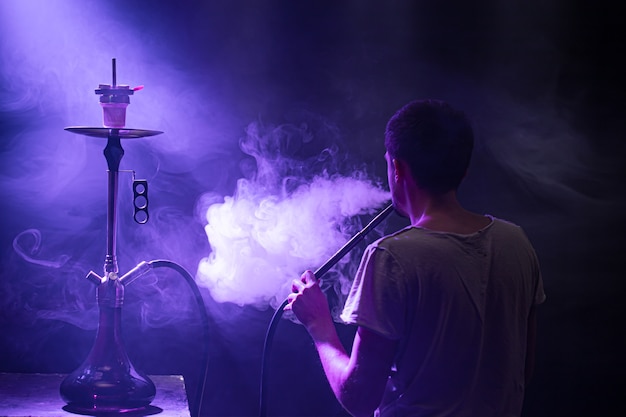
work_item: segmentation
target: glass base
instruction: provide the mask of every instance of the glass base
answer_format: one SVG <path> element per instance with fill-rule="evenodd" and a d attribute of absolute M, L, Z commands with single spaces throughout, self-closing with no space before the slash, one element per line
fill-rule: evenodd
<path fill-rule="evenodd" d="M 93 407 L 83 407 L 79 405 L 69 404 L 63 407 L 63 410 L 74 414 L 94 416 L 101 416 L 122 415 L 130 417 L 133 416 L 145 416 L 158 414 L 164 411 L 161 408 L 149 405 L 140 407 L 132 408 L 100 407 L 97 408 Z"/>

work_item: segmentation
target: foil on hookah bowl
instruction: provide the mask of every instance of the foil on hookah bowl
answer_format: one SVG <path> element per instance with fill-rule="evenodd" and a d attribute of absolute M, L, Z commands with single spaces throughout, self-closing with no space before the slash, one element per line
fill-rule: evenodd
<path fill-rule="evenodd" d="M 121 85 L 113 86 L 106 84 L 100 84 L 95 93 L 101 96 L 99 100 L 103 113 L 103 126 L 107 128 L 124 128 L 126 124 L 126 111 L 130 101 L 129 96 L 133 94 L 134 91 L 127 85 Z"/>

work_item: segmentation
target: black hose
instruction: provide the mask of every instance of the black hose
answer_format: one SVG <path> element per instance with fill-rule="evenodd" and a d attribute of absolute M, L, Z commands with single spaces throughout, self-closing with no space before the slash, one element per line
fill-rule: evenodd
<path fill-rule="evenodd" d="M 263 351 L 261 374 L 259 417 L 267 417 L 267 392 L 269 352 L 277 326 L 282 315 L 285 307 L 288 303 L 286 299 L 277 309 L 274 313 L 267 331 Z M 385 219 L 393 210 L 393 206 L 390 204 L 373 219 L 359 232 L 355 235 L 329 259 L 320 267 L 314 273 L 318 280 L 331 269 L 334 265 L 357 245 L 365 236 L 368 233 Z"/>
<path fill-rule="evenodd" d="M 203 359 L 204 375 L 202 376 L 202 380 L 198 385 L 196 396 L 197 406 L 196 417 L 201 417 L 201 410 L 205 386 L 208 375 L 209 363 L 209 320 L 204 301 L 198 287 L 193 278 L 186 269 L 172 261 L 164 260 L 153 260 L 148 263 L 152 268 L 165 267 L 173 269 L 180 273 L 189 285 L 193 293 L 199 309 L 203 326 L 203 342 L 204 352 Z"/>

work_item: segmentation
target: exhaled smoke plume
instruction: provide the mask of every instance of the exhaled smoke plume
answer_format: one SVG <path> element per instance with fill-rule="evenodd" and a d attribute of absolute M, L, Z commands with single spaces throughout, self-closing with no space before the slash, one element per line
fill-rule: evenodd
<path fill-rule="evenodd" d="M 310 132 L 294 135 L 294 131 L 283 127 L 271 130 L 270 134 L 260 134 L 256 127 L 248 130 L 248 134 L 241 147 L 256 159 L 257 171 L 252 179 L 239 179 L 235 196 L 225 197 L 221 203 L 211 205 L 206 212 L 206 233 L 213 252 L 200 261 L 197 277 L 198 284 L 208 287 L 215 301 L 257 306 L 261 308 L 280 303 L 288 294 L 291 282 L 305 270 L 317 268 L 348 240 L 354 231 L 353 216 L 372 212 L 389 200 L 389 193 L 360 173 L 349 176 L 328 173 L 327 166 L 321 172 L 307 176 L 303 173 L 302 162 L 280 155 L 285 140 L 292 142 L 298 138 L 310 139 Z M 347 285 L 333 285 L 334 288 L 347 288 Z M 341 282 L 352 277 L 340 277 Z"/>

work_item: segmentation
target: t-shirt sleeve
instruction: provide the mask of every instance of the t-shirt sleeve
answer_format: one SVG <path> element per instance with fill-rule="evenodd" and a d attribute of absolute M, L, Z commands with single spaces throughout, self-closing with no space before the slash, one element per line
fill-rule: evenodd
<path fill-rule="evenodd" d="M 535 304 L 542 304 L 546 299 L 546 295 L 544 291 L 543 281 L 541 271 L 539 260 L 535 250 L 532 245 L 527 235 L 520 226 L 514 226 L 521 236 L 520 245 L 525 251 L 528 260 L 527 262 L 528 268 L 527 270 L 531 280 L 528 285 L 533 285 L 532 290 L 533 291 L 532 298 L 532 302 Z"/>
<path fill-rule="evenodd" d="M 535 283 L 534 304 L 540 304 L 546 301 L 546 295 L 544 289 L 542 276 L 538 260 L 536 254 L 534 254 L 534 271 Z"/>
<path fill-rule="evenodd" d="M 539 304 L 543 303 L 546 299 L 546 295 L 544 290 L 543 281 L 539 260 L 536 252 L 527 236 L 525 232 L 522 231 L 523 236 L 526 244 L 530 259 L 530 271 L 531 271 L 534 288 L 534 292 L 533 297 L 534 304 Z"/>
<path fill-rule="evenodd" d="M 398 340 L 404 332 L 406 317 L 406 299 L 407 293 L 403 279 L 404 273 L 400 265 L 388 251 L 372 244 L 366 250 L 363 256 L 350 292 L 346 301 L 344 309 L 340 317 L 346 324 L 355 324 L 366 328 L 390 339 Z"/>

